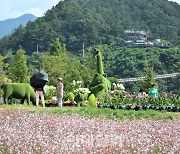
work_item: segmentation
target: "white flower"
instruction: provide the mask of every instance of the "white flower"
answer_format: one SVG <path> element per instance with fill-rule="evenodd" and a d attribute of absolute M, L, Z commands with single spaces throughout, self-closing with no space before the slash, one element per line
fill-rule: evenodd
<path fill-rule="evenodd" d="M 114 86 L 116 86 L 116 83 L 113 83 Z"/>
<path fill-rule="evenodd" d="M 76 93 L 81 93 L 86 94 L 90 93 L 89 89 L 87 88 L 79 88 L 73 91 Z"/>
<path fill-rule="evenodd" d="M 126 88 L 122 85 L 124 84 L 118 84 L 117 86 L 123 90 Z"/>

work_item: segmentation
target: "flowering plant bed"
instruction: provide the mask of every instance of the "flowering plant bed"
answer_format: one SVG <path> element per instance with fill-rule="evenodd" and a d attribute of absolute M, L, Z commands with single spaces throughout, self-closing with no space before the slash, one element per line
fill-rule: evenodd
<path fill-rule="evenodd" d="M 126 92 L 120 94 L 112 93 L 114 92 L 109 92 L 100 99 L 99 100 L 99 107 L 102 108 L 120 109 L 133 110 L 139 110 L 141 109 L 146 110 L 150 109 L 162 111 L 160 110 L 163 110 L 176 112 L 180 112 L 180 96 L 172 93 L 164 93 L 155 98 L 150 97 L 148 96 L 141 98 L 134 94 L 130 94 Z"/>
<path fill-rule="evenodd" d="M 57 101 L 56 97 L 53 97 L 50 99 L 45 100 L 45 105 L 48 107 L 53 106 L 57 106 Z"/>
<path fill-rule="evenodd" d="M 151 106 L 153 105 L 148 106 L 144 105 L 145 106 L 136 105 L 138 106 L 132 106 L 131 104 L 127 105 L 117 105 L 117 106 L 112 104 L 108 105 L 110 104 L 107 104 L 103 105 L 98 105 L 98 108 L 104 108 L 117 109 L 132 110 L 136 110 L 134 111 L 141 110 L 147 110 L 149 109 L 154 110 L 161 111 L 165 110 L 163 111 L 174 112 L 180 112 L 180 107 L 164 106 Z"/>
<path fill-rule="evenodd" d="M 75 102 L 77 101 L 72 101 L 68 100 L 64 102 L 63 101 L 63 106 L 68 106 L 75 107 L 77 103 Z"/>
<path fill-rule="evenodd" d="M 59 105 L 56 103 L 49 103 L 44 106 L 49 107 L 55 107 Z"/>

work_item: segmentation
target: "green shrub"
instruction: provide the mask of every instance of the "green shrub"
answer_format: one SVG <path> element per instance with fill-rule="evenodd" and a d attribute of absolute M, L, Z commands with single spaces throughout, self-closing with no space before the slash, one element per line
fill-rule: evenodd
<path fill-rule="evenodd" d="M 66 95 L 68 95 L 68 99 L 71 101 L 74 101 L 75 96 L 74 95 L 72 92 L 70 92 Z"/>
<path fill-rule="evenodd" d="M 87 107 L 88 106 L 85 102 L 81 102 L 81 107 Z"/>
<path fill-rule="evenodd" d="M 94 107 L 93 108 L 97 107 L 96 100 L 96 98 L 94 94 L 91 94 L 88 99 L 90 107 Z"/>
<path fill-rule="evenodd" d="M 50 99 L 55 96 L 56 96 L 56 87 L 52 86 L 45 85 L 46 94 L 45 95 L 45 99 Z"/>
<path fill-rule="evenodd" d="M 77 103 L 77 107 L 88 107 L 88 104 L 86 102 L 82 101 L 81 101 Z"/>
<path fill-rule="evenodd" d="M 75 101 L 78 102 L 83 101 L 87 99 L 90 92 L 88 88 L 79 88 L 74 91 L 75 97 Z"/>

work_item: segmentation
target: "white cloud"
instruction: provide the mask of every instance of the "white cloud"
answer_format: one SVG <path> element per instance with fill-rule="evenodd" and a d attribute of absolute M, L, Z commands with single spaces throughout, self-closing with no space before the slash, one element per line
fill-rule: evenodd
<path fill-rule="evenodd" d="M 36 17 L 40 17 L 44 15 L 44 12 L 39 8 L 31 8 L 29 9 L 24 11 L 18 14 L 17 17 L 27 13 L 35 15 Z"/>
<path fill-rule="evenodd" d="M 26 13 L 30 13 L 35 15 L 35 16 L 39 17 L 44 15 L 46 11 L 50 9 L 57 4 L 61 0 L 0 0 L 0 7 L 1 5 L 0 14 L 0 20 L 4 20 L 6 19 L 13 18 L 17 17 Z"/>

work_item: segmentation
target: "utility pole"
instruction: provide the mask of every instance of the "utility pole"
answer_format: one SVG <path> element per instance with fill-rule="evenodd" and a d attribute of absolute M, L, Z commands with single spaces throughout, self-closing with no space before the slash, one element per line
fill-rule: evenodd
<path fill-rule="evenodd" d="M 39 47 L 37 43 L 37 54 L 38 52 Z"/>
<path fill-rule="evenodd" d="M 154 62 L 153 51 L 152 52 L 152 70 L 154 70 Z"/>
<path fill-rule="evenodd" d="M 83 59 L 84 57 L 84 41 L 83 43 Z"/>

